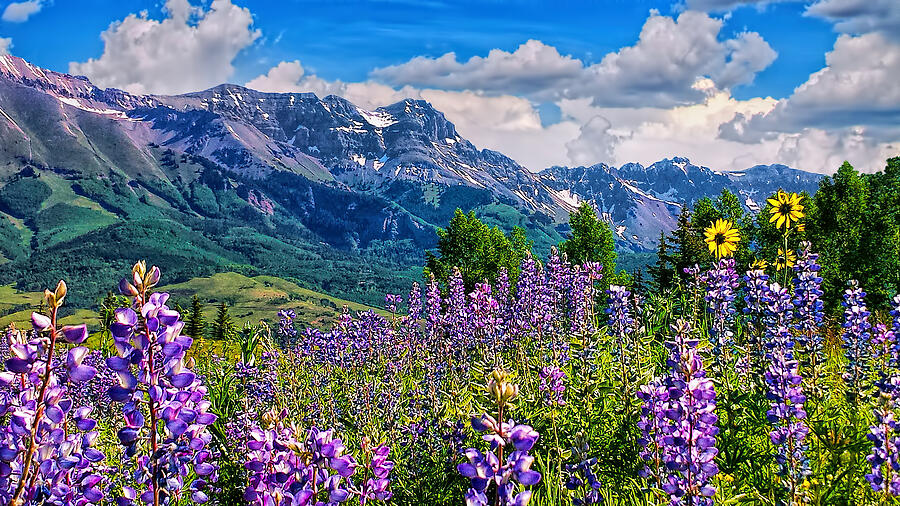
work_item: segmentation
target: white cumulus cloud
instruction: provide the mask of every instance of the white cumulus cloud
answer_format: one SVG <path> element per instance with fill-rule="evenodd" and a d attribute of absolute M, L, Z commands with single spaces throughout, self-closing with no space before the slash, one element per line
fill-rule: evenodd
<path fill-rule="evenodd" d="M 237 6 L 229 0 L 213 0 L 208 9 L 192 6 L 188 0 L 167 0 L 165 4 L 166 17 L 161 20 L 150 19 L 146 12 L 131 15 L 110 25 L 101 35 L 104 45 L 104 52 L 99 58 L 70 63 L 70 73 L 88 76 L 95 84 L 106 87 L 113 87 L 136 93 L 173 94 L 200 90 L 225 82 L 233 73 L 232 61 L 239 52 L 249 46 L 261 35 L 253 26 L 253 17 L 248 9 Z"/>
<path fill-rule="evenodd" d="M 751 82 L 756 74 L 769 66 L 778 55 L 758 33 L 746 32 L 733 39 L 719 40 L 722 21 L 699 12 L 687 11 L 675 18 L 661 15 L 654 10 L 646 21 L 635 44 L 605 55 L 599 63 L 588 65 L 574 57 L 560 54 L 556 48 L 536 40 L 530 40 L 511 52 L 494 49 L 485 57 L 475 56 L 463 63 L 452 52 L 436 58 L 417 57 L 398 65 L 377 69 L 372 74 L 372 78 L 397 86 L 407 85 L 459 90 L 474 90 L 487 93 L 524 95 L 536 100 L 591 97 L 595 105 L 624 106 L 669 106 L 703 101 L 706 93 L 694 86 L 699 78 L 710 78 L 718 88 L 729 88 Z"/>
<path fill-rule="evenodd" d="M 17 23 L 21 23 L 26 21 L 33 15 L 39 12 L 43 6 L 43 2 L 40 0 L 27 0 L 29 1 L 17 2 L 13 2 L 7 5 L 3 12 L 2 17 L 3 21 Z"/>
<path fill-rule="evenodd" d="M 788 97 L 780 101 L 772 111 L 750 115 L 740 114 L 721 126 L 722 137 L 751 143 L 784 132 L 798 132 L 805 128 L 832 130 L 865 127 L 866 134 L 882 140 L 900 139 L 900 46 L 877 31 L 858 36 L 842 35 L 836 40 L 833 50 L 826 55 L 826 66 L 813 74 Z"/>
<path fill-rule="evenodd" d="M 900 1 L 894 0 L 820 0 L 807 7 L 806 14 L 812 16 L 823 18 L 835 24 L 835 29 L 841 32 L 859 34 L 878 31 L 895 40 L 900 40 Z"/>
<path fill-rule="evenodd" d="M 373 77 L 395 84 L 447 89 L 473 89 L 497 93 L 530 93 L 546 91 L 562 82 L 580 77 L 584 69 L 583 63 L 578 59 L 560 54 L 557 49 L 538 40 L 529 40 L 512 52 L 493 48 L 486 57 L 474 56 L 465 62 L 458 61 L 455 53 L 451 52 L 437 58 L 416 57 L 402 64 L 377 69 L 372 73 Z"/>

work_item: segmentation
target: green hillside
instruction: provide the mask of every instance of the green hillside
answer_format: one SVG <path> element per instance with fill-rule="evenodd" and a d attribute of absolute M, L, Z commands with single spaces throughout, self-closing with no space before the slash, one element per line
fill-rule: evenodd
<path fill-rule="evenodd" d="M 228 272 L 206 277 L 198 277 L 185 282 L 159 287 L 157 291 L 171 293 L 170 305 L 177 303 L 187 308 L 192 298 L 196 293 L 204 307 L 204 315 L 208 323 L 213 320 L 219 304 L 225 302 L 230 308 L 230 313 L 236 324 L 240 325 L 247 321 L 255 323 L 261 320 L 277 323 L 277 312 L 282 309 L 291 309 L 295 311 L 298 323 L 327 326 L 334 322 L 345 305 L 354 311 L 364 311 L 372 308 L 365 305 L 347 301 L 303 288 L 292 282 L 272 276 L 262 276 L 248 277 L 238 273 Z M 40 309 L 44 298 L 41 292 L 22 292 L 8 285 L 0 287 L 0 327 L 5 327 L 11 323 L 21 326 L 30 326 L 30 313 Z M 87 323 L 91 329 L 97 329 L 99 325 L 98 315 L 95 311 L 68 307 L 61 321 L 65 324 Z M 77 287 L 70 284 L 70 294 L 77 293 Z"/>

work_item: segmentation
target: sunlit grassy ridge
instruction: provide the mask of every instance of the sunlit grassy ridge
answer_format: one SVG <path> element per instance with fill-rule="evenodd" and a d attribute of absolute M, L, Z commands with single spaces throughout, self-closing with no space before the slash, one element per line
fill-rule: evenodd
<path fill-rule="evenodd" d="M 366 310 L 368 306 L 336 298 L 311 290 L 303 288 L 292 282 L 272 276 L 248 277 L 238 273 L 219 273 L 212 276 L 195 278 L 187 282 L 160 287 L 160 291 L 168 292 L 175 301 L 186 307 L 195 293 L 205 305 L 204 315 L 208 322 L 213 320 L 219 303 L 224 302 L 228 304 L 232 316 L 238 324 L 247 321 L 256 322 L 260 320 L 277 321 L 277 312 L 282 309 L 291 309 L 295 311 L 298 320 L 309 322 L 315 325 L 328 325 L 340 314 L 342 307 L 346 305 L 353 311 Z"/>
<path fill-rule="evenodd" d="M 362 304 L 347 301 L 303 288 L 292 282 L 271 276 L 248 277 L 238 273 L 217 273 L 209 277 L 198 277 L 186 282 L 165 286 L 158 290 L 171 293 L 172 300 L 186 307 L 190 304 L 191 297 L 196 293 L 204 307 L 204 316 L 208 322 L 213 321 L 219 304 L 225 301 L 236 324 L 241 325 L 247 321 L 255 323 L 261 320 L 276 321 L 278 311 L 282 309 L 293 309 L 297 315 L 297 320 L 317 326 L 330 326 L 345 305 L 354 311 L 363 311 L 371 308 Z M 22 292 L 8 285 L 0 287 L 0 326 L 5 327 L 11 323 L 19 325 L 29 324 L 31 312 L 40 308 L 44 297 L 40 292 Z M 79 309 L 60 320 L 65 324 L 85 323 L 93 330 L 99 327 L 98 314 L 93 310 Z"/>

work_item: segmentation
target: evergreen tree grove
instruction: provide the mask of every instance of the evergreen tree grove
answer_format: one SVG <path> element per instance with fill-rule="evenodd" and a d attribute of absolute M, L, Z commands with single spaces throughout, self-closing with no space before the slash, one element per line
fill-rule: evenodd
<path fill-rule="evenodd" d="M 221 341 L 225 341 L 233 337 L 235 330 L 235 326 L 229 313 L 227 303 L 222 302 L 219 306 L 216 318 L 212 326 L 212 338 Z"/>
<path fill-rule="evenodd" d="M 197 339 L 204 337 L 206 330 L 206 322 L 202 313 L 203 307 L 197 295 L 193 295 L 191 302 L 191 307 L 187 315 L 185 322 L 184 333 L 192 338 Z"/>

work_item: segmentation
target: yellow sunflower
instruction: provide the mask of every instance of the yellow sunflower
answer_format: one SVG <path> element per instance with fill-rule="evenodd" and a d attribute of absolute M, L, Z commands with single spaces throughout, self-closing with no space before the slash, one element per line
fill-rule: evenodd
<path fill-rule="evenodd" d="M 795 264 L 796 256 L 792 250 L 787 250 L 786 253 L 784 249 L 780 248 L 778 250 L 778 255 L 775 261 L 775 266 L 778 271 L 788 268 L 792 268 Z"/>
<path fill-rule="evenodd" d="M 776 228 L 784 228 L 786 232 L 791 227 L 792 222 L 797 222 L 805 216 L 803 212 L 804 206 L 800 203 L 801 197 L 796 193 L 789 193 L 779 190 L 777 194 L 766 201 L 773 207 L 770 210 L 771 216 L 769 222 L 776 224 Z"/>
<path fill-rule="evenodd" d="M 731 256 L 734 252 L 740 239 L 739 231 L 733 227 L 733 223 L 729 220 L 719 219 L 709 227 L 704 230 L 705 240 L 709 248 L 710 253 L 718 259 Z"/>

